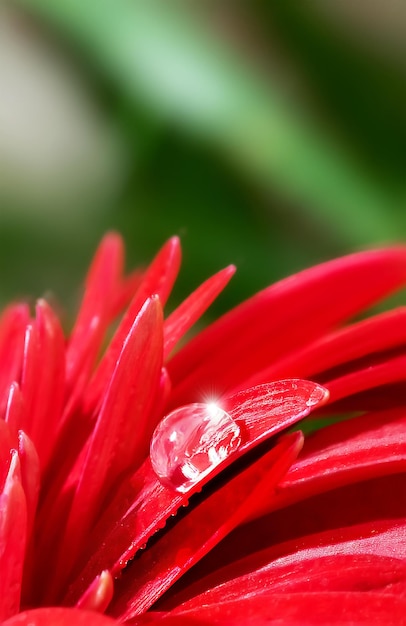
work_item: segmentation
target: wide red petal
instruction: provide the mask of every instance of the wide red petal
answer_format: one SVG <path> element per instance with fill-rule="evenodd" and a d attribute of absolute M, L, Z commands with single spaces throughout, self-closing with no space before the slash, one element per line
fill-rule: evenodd
<path fill-rule="evenodd" d="M 397 594 L 383 594 L 379 592 L 309 592 L 301 593 L 269 594 L 265 596 L 237 597 L 228 602 L 204 606 L 182 613 L 170 614 L 163 618 L 159 615 L 157 623 L 163 626 L 241 626 L 278 626 L 282 624 L 292 626 L 310 626 L 351 624 L 351 626 L 392 626 L 405 624 L 406 598 Z M 147 616 L 131 623 L 135 626 L 140 626 L 145 623 L 155 623 Z"/>
<path fill-rule="evenodd" d="M 304 346 L 405 283 L 406 279 L 406 248 L 394 248 L 356 254 L 309 269 L 269 287 L 218 320 L 194 339 L 169 362 L 169 370 L 174 386 L 171 407 L 191 401 L 197 387 L 201 391 L 221 393 L 236 386 L 277 359 Z"/>
<path fill-rule="evenodd" d="M 215 475 L 264 440 L 280 432 L 289 425 L 300 419 L 326 400 L 327 394 L 323 388 L 307 381 L 280 381 L 272 384 L 259 386 L 235 397 L 223 399 L 232 418 L 239 422 L 244 432 L 244 439 L 240 447 L 229 458 L 224 460 L 212 473 L 201 480 L 186 494 L 182 494 L 162 484 L 158 479 L 148 459 L 138 471 L 127 479 L 109 505 L 92 533 L 84 556 L 87 560 L 87 564 L 68 594 L 68 598 L 76 598 L 101 570 L 108 569 L 116 575 L 156 531 L 163 527 L 168 519 Z M 241 410 L 240 403 L 243 403 L 244 411 Z M 287 401 L 283 403 L 284 396 Z"/>
<path fill-rule="evenodd" d="M 345 421 L 319 430 L 306 439 L 303 451 L 284 479 L 279 485 L 270 509 L 277 509 L 322 492 L 351 483 L 368 479 L 378 476 L 406 471 L 406 411 L 397 409 L 391 412 L 372 413 Z"/>
<path fill-rule="evenodd" d="M 110 612 L 122 620 L 129 619 L 149 609 L 169 587 L 218 543 L 227 534 L 247 517 L 258 506 L 258 502 L 270 494 L 297 454 L 301 444 L 301 438 L 296 434 L 287 437 L 265 455 L 194 506 L 171 528 L 165 531 L 161 537 L 142 554 L 118 583 L 118 593 L 110 608 Z"/>
<path fill-rule="evenodd" d="M 404 549 L 396 550 L 398 544 L 404 545 L 406 537 L 406 520 L 382 520 L 331 530 L 302 537 L 253 552 L 225 567 L 218 569 L 186 588 L 180 593 L 160 604 L 160 608 L 177 607 L 181 611 L 230 600 L 237 596 L 241 597 L 258 596 L 271 593 L 339 591 L 380 591 L 384 593 L 393 593 L 394 589 L 406 591 L 406 555 Z"/>
<path fill-rule="evenodd" d="M 295 349 L 286 356 L 272 362 L 265 369 L 256 371 L 250 379 L 244 381 L 244 386 L 252 386 L 271 380 L 294 376 L 326 381 L 332 379 L 331 370 L 337 371 L 338 366 L 342 366 L 348 373 L 352 369 L 360 369 L 359 360 L 369 358 L 406 344 L 406 308 L 402 307 L 359 322 L 325 335 L 301 349 Z"/>
<path fill-rule="evenodd" d="M 2 626 L 113 626 L 118 624 L 117 621 L 93 611 L 56 607 L 47 607 L 30 610 L 20 613 L 3 622 Z"/>

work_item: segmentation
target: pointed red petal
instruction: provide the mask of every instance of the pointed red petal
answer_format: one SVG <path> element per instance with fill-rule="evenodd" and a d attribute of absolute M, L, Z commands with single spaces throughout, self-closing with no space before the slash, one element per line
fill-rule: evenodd
<path fill-rule="evenodd" d="M 302 441 L 300 435 L 295 434 L 285 438 L 273 449 L 213 493 L 190 510 L 186 516 L 178 521 L 173 528 L 167 530 L 158 541 L 147 549 L 118 584 L 118 594 L 110 609 L 111 613 L 123 620 L 128 620 L 150 608 L 169 587 L 208 552 L 227 534 L 247 517 L 258 505 L 258 501 L 271 492 L 299 451 Z"/>
<path fill-rule="evenodd" d="M 19 431 L 18 436 L 18 453 L 20 461 L 21 481 L 26 500 L 27 516 L 27 537 L 30 537 L 34 521 L 38 499 L 40 486 L 40 467 L 38 455 L 34 445 L 27 435 L 23 431 Z"/>
<path fill-rule="evenodd" d="M 270 380 L 293 376 L 309 378 L 319 377 L 324 371 L 343 365 L 349 368 L 359 359 L 401 346 L 406 343 L 406 308 L 399 308 L 362 321 L 324 336 L 311 344 L 299 350 L 295 349 L 289 355 L 273 362 L 265 369 L 255 373 L 250 380 L 243 382 L 247 386 L 255 385 Z M 324 374 L 323 380 L 327 380 Z"/>
<path fill-rule="evenodd" d="M 17 436 L 18 431 L 27 420 L 24 400 L 18 384 L 15 382 L 10 385 L 7 401 L 5 416 L 5 420 L 14 436 Z"/>
<path fill-rule="evenodd" d="M 12 305 L 2 313 L 0 320 L 0 417 L 3 417 L 8 398 L 10 385 L 15 381 L 19 381 L 21 371 L 24 346 L 24 341 L 26 326 L 29 320 L 29 311 L 27 305 Z"/>
<path fill-rule="evenodd" d="M 20 465 L 17 451 L 12 450 L 10 466 L 4 486 L 0 496 L 0 620 L 6 619 L 18 611 L 20 600 L 25 550 L 26 546 L 27 516 L 24 491 L 21 484 Z"/>
<path fill-rule="evenodd" d="M 131 465 L 139 464 L 143 456 L 147 454 L 151 427 L 149 420 L 153 400 L 158 388 L 162 362 L 162 312 L 158 298 L 148 299 L 136 318 L 125 342 L 103 402 L 98 419 L 87 448 L 86 456 L 80 469 L 80 475 L 65 530 L 64 539 L 58 538 L 59 554 L 59 565 L 54 573 L 51 588 L 57 588 L 70 572 L 71 567 L 78 556 L 83 550 L 82 542 L 88 534 L 108 490 L 120 473 Z"/>
<path fill-rule="evenodd" d="M 116 287 L 116 293 L 110 307 L 110 319 L 112 320 L 126 308 L 131 301 L 135 293 L 136 293 L 142 282 L 143 276 L 143 272 L 138 269 L 122 279 L 120 284 Z"/>
<path fill-rule="evenodd" d="M 276 359 L 303 346 L 405 283 L 406 279 L 406 248 L 394 248 L 356 254 L 315 267 L 280 282 L 261 292 L 226 315 L 197 336 L 169 362 L 169 372 L 174 384 L 174 389 L 171 406 L 189 402 L 198 387 L 204 392 L 214 390 L 221 393 L 236 386 Z"/>
<path fill-rule="evenodd" d="M 0 492 L 3 488 L 9 471 L 10 459 L 10 450 L 16 448 L 17 440 L 14 431 L 12 431 L 7 423 L 0 419 Z"/>
<path fill-rule="evenodd" d="M 402 355 L 384 361 L 384 362 L 369 366 L 328 382 L 328 386 L 330 393 L 330 403 L 334 402 L 369 389 L 387 384 L 406 380 L 406 355 Z"/>
<path fill-rule="evenodd" d="M 164 359 L 166 359 L 177 343 L 202 315 L 217 297 L 225 287 L 235 272 L 235 266 L 230 266 L 216 274 L 210 278 L 201 285 L 166 319 L 165 324 Z"/>
<path fill-rule="evenodd" d="M 87 610 L 97 611 L 103 614 L 113 598 L 114 588 L 113 579 L 109 571 L 104 571 L 98 576 L 97 576 L 90 586 L 78 601 L 75 606 L 80 609 Z"/>
<path fill-rule="evenodd" d="M 28 433 L 35 445 L 38 452 L 42 468 L 44 468 L 51 454 L 54 441 L 61 417 L 65 388 L 65 345 L 63 333 L 59 321 L 47 303 L 42 300 L 37 303 L 36 310 L 36 321 L 28 326 L 25 348 L 21 390 L 25 401 L 26 409 L 25 413 L 26 423 L 22 422 L 19 427 Z"/>
<path fill-rule="evenodd" d="M 108 348 L 95 373 L 84 398 L 84 413 L 91 414 L 100 404 L 103 392 L 109 383 L 124 342 L 136 317 L 147 299 L 156 294 L 164 306 L 172 288 L 179 270 L 181 254 L 179 239 L 175 237 L 168 241 L 158 254 L 145 273 L 140 286 L 128 310 L 120 324 Z"/>
<path fill-rule="evenodd" d="M 115 233 L 108 233 L 103 239 L 99 246 L 86 278 L 84 295 L 80 310 L 73 330 L 70 337 L 66 352 L 67 382 L 69 391 L 75 384 L 79 373 L 83 368 L 83 360 L 89 353 L 89 347 L 92 346 L 92 360 L 96 358 L 104 332 L 110 320 L 110 307 L 116 293 L 116 287 L 120 280 L 123 264 L 123 245 L 121 237 Z"/>

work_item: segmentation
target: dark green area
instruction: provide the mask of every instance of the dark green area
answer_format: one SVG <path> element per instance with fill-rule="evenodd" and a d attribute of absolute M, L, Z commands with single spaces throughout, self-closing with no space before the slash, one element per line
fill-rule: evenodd
<path fill-rule="evenodd" d="M 29 294 L 40 295 L 51 289 L 71 312 L 83 273 L 97 243 L 106 229 L 120 229 L 128 246 L 128 265 L 147 263 L 167 238 L 176 233 L 183 239 L 184 263 L 174 297 L 174 303 L 213 273 L 231 262 L 239 266 L 237 275 L 212 311 L 217 314 L 273 281 L 309 265 L 350 251 L 403 239 L 405 235 L 406 108 L 405 67 L 401 57 L 387 55 L 384 45 L 339 21 L 318 12 L 316 3 L 281 2 L 221 3 L 221 28 L 217 16 L 219 5 L 156 1 L 129 2 L 125 0 L 23 0 L 10 4 L 29 32 L 34 33 L 75 68 L 89 97 L 97 104 L 120 138 L 125 155 L 124 177 L 99 211 L 96 199 L 88 198 L 80 209 L 85 217 L 72 229 L 54 229 L 52 219 L 46 226 L 36 215 L 34 201 L 31 214 L 23 219 L 7 197 L 0 199 L 8 214 L 0 222 L 1 301 Z M 295 80 L 301 87 L 290 94 L 283 82 Z M 68 202 L 60 211 L 73 211 Z"/>

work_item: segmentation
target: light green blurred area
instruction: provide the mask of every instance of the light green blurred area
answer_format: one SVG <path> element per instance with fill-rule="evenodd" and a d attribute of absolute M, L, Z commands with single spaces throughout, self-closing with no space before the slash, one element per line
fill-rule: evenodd
<path fill-rule="evenodd" d="M 406 11 L 404 3 L 337 0 L 327 3 L 317 0 L 185 2 L 158 0 L 19 0 L 0 4 L 0 300 L 52 292 L 70 309 L 87 262 L 105 230 L 120 229 L 128 245 L 129 264 L 148 261 L 168 236 L 181 235 L 185 262 L 177 292 L 179 298 L 220 267 L 236 262 L 239 272 L 218 306 L 224 309 L 274 280 L 307 265 L 357 249 L 404 240 L 406 233 Z"/>

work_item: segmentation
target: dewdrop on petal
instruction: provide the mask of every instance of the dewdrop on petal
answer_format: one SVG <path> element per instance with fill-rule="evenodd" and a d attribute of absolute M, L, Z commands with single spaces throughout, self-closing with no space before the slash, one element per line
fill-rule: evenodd
<path fill-rule="evenodd" d="M 239 426 L 228 413 L 214 403 L 195 403 L 178 408 L 167 415 L 158 425 L 151 440 L 150 455 L 152 466 L 159 478 L 163 483 L 172 487 L 177 491 L 185 493 L 223 461 L 237 450 L 241 442 L 241 435 Z"/>

